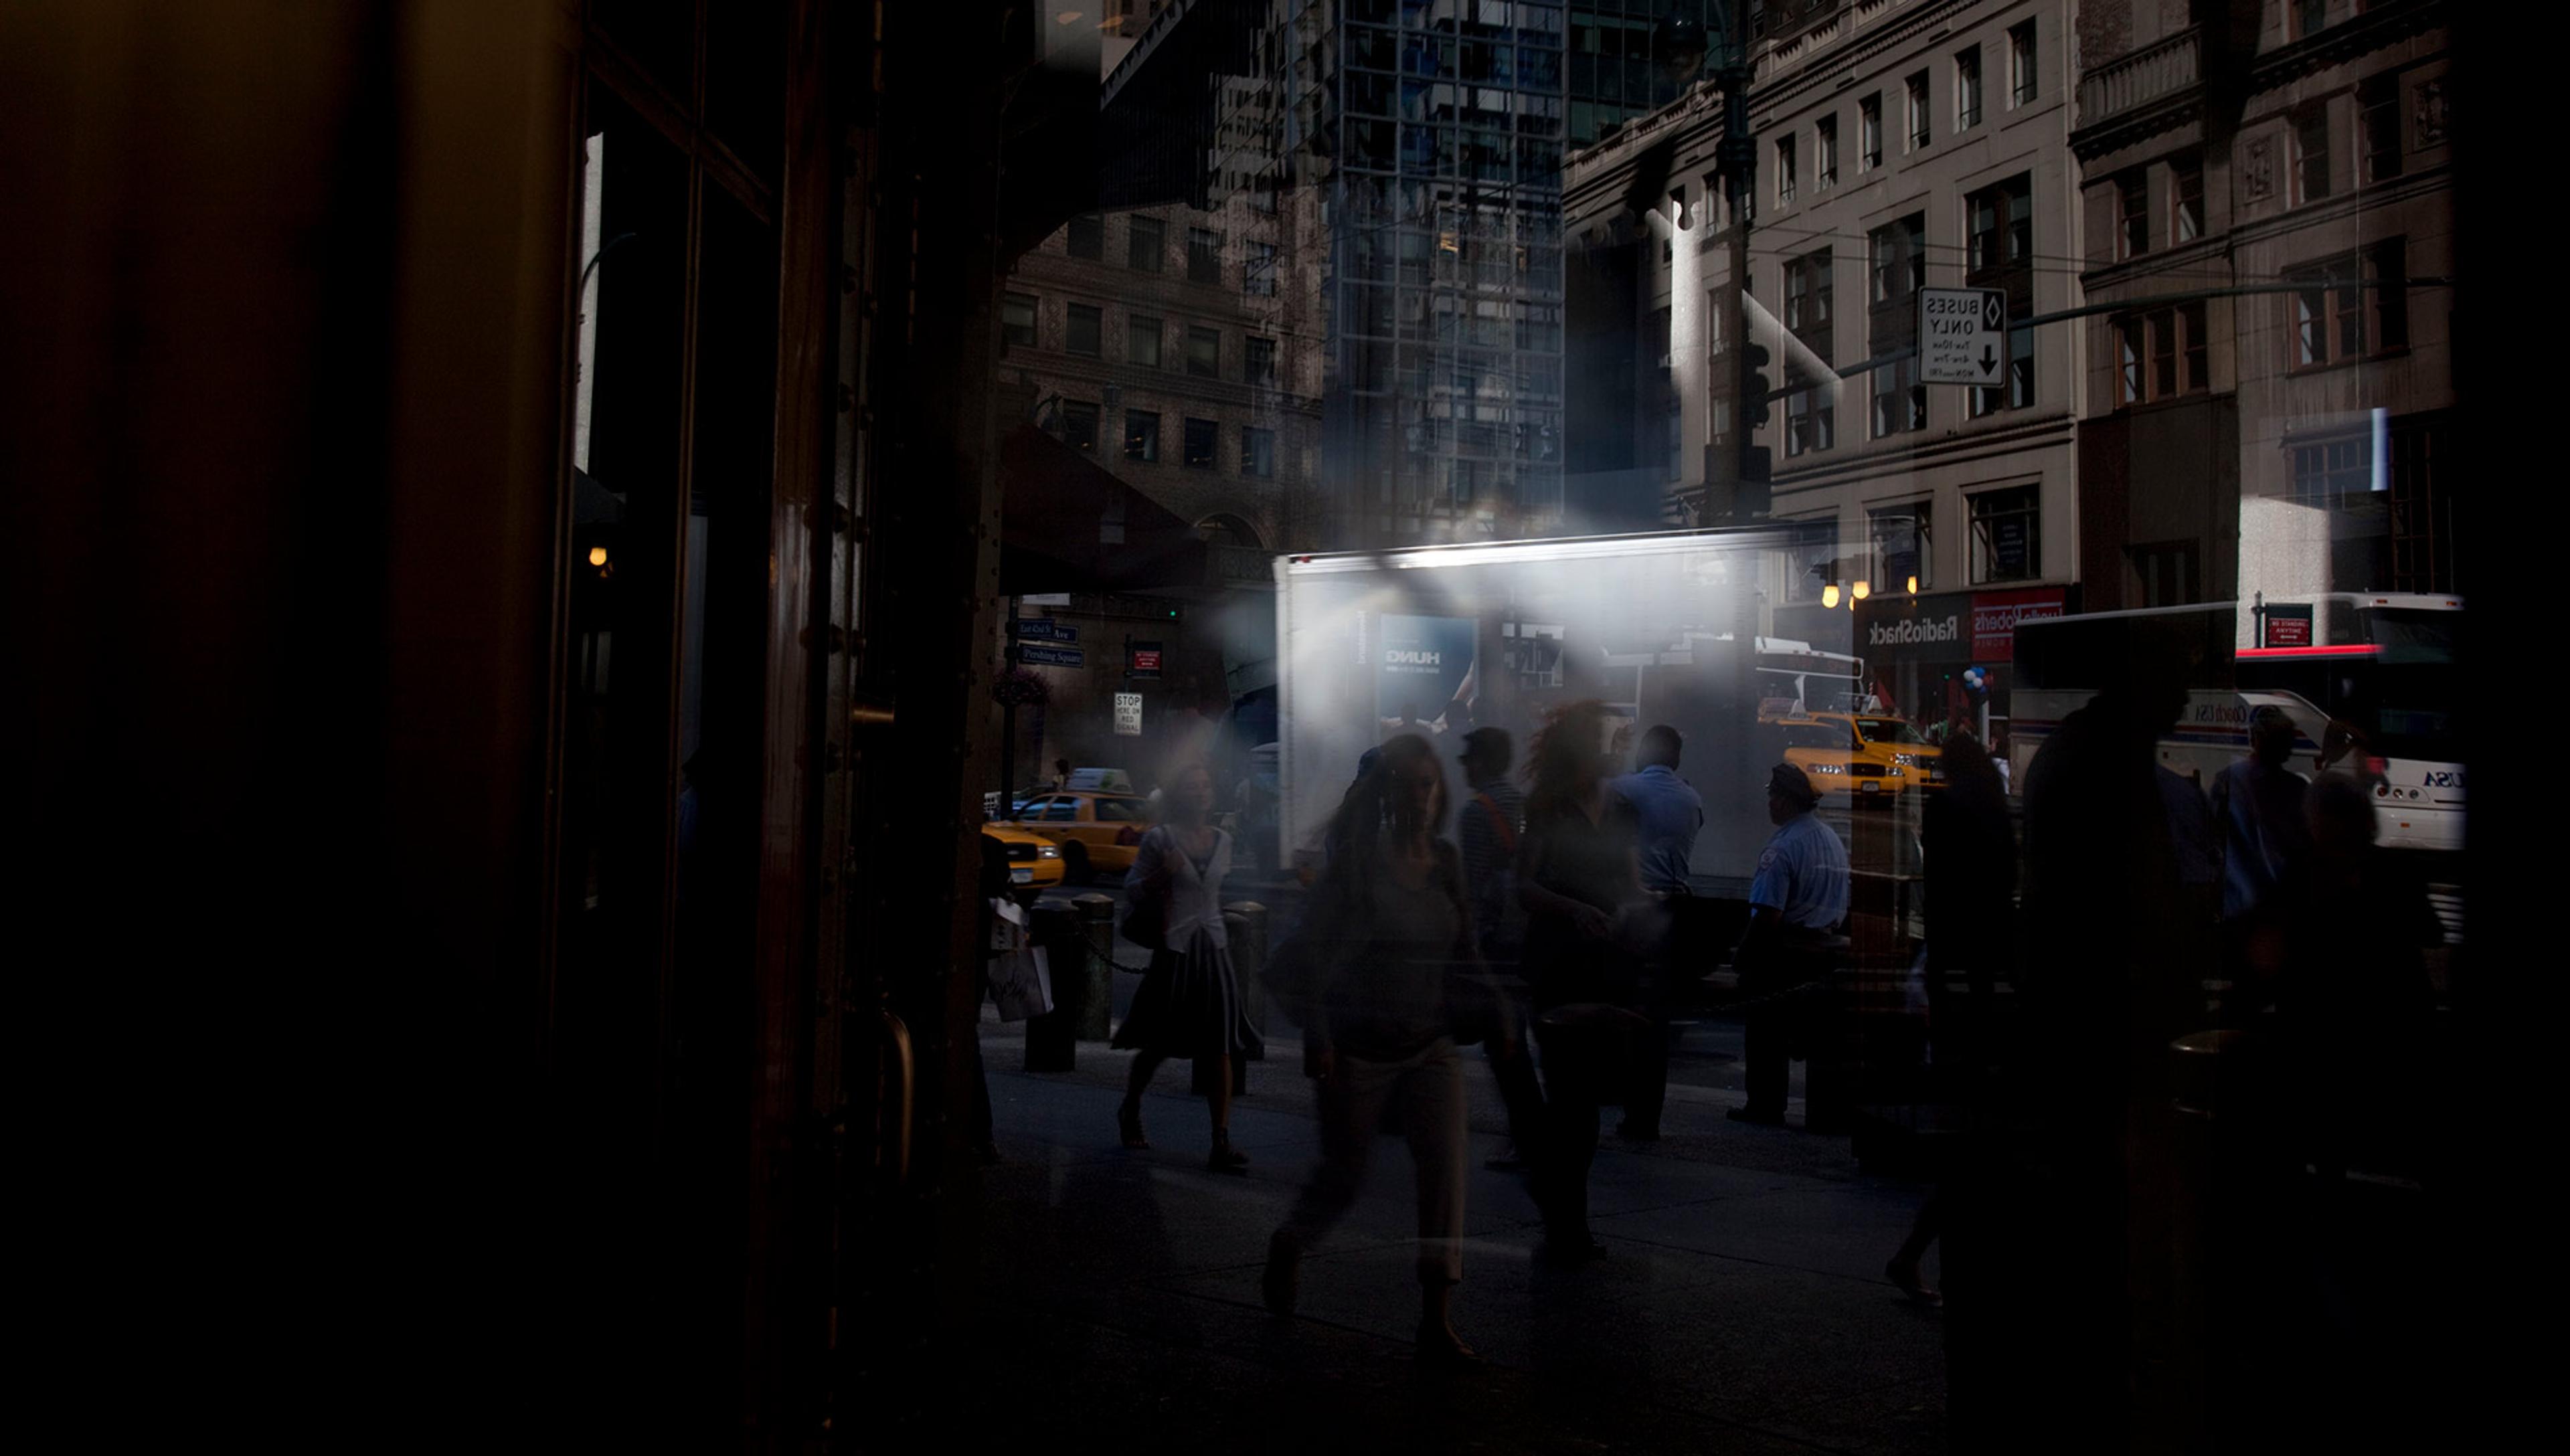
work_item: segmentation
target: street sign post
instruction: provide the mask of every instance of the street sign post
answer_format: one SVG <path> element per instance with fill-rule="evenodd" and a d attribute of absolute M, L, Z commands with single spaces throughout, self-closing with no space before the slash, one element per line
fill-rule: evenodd
<path fill-rule="evenodd" d="M 1143 695 L 1137 692 L 1118 692 L 1113 695 L 1114 734 L 1120 736 L 1138 736 L 1142 733 Z"/>
<path fill-rule="evenodd" d="M 2007 361 L 2006 299 L 2003 290 L 1966 287 L 1927 287 L 1919 290 L 1919 346 L 1923 382 L 1991 387 L 2003 382 Z"/>

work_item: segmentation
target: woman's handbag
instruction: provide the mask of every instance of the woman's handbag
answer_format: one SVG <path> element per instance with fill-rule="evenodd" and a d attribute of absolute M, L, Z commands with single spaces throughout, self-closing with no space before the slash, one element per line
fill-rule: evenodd
<path fill-rule="evenodd" d="M 995 919 L 987 969 L 992 995 L 1003 1021 L 1015 1022 L 1050 1013 L 1054 1008 L 1046 948 L 1034 944 L 1027 930 L 1025 910 L 1011 900 L 994 901 Z"/>

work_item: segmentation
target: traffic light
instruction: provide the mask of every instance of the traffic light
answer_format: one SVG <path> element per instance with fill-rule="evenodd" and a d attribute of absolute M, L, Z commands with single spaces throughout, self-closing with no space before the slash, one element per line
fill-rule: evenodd
<path fill-rule="evenodd" d="M 1768 424 L 1771 412 L 1767 397 L 1774 386 L 1765 372 L 1772 359 L 1771 351 L 1753 342 L 1745 347 L 1743 395 L 1740 406 L 1745 427 L 1753 430 Z"/>

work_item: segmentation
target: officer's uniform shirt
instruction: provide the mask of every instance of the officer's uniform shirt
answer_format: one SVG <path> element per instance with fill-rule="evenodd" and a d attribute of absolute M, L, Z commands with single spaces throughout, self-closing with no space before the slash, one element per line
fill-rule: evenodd
<path fill-rule="evenodd" d="M 1779 825 L 1760 858 L 1749 893 L 1750 905 L 1774 910 L 1790 927 L 1820 931 L 1834 930 L 1847 916 L 1850 899 L 1849 855 L 1836 833 L 1809 811 Z"/>

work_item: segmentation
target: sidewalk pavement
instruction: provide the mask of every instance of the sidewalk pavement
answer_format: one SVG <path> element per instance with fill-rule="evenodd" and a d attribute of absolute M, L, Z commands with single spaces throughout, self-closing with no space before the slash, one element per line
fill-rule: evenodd
<path fill-rule="evenodd" d="M 986 1171 L 975 1431 L 996 1443 L 1011 1434 L 1273 1450 L 1432 1449 L 1928 1453 L 1944 1451 L 1941 1316 L 1905 1298 L 1882 1274 L 1925 1195 L 1920 1187 L 1859 1176 L 1845 1141 L 1725 1122 L 1728 1093 L 1673 1087 L 1663 1142 L 1637 1148 L 1607 1134 L 1592 1179 L 1593 1224 L 1610 1257 L 1582 1270 L 1556 1270 L 1532 1260 L 1540 1232 L 1520 1180 L 1480 1166 L 1503 1143 L 1503 1115 L 1484 1057 L 1467 1052 L 1474 1150 L 1465 1282 L 1455 1297 L 1455 1323 L 1485 1363 L 1449 1376 L 1414 1366 L 1413 1188 L 1407 1148 L 1384 1139 L 1360 1203 L 1334 1237 L 1305 1260 L 1299 1313 L 1278 1320 L 1260 1306 L 1258 1283 L 1266 1243 L 1318 1153 L 1298 1044 L 1276 1039 L 1232 1113 L 1232 1139 L 1252 1160 L 1246 1178 L 1204 1172 L 1208 1118 L 1173 1065 L 1143 1106 L 1153 1151 L 1121 1151 L 1113 1121 L 1129 1056 L 1083 1042 L 1072 1074 L 1025 1074 L 1020 1027 L 984 1022 L 984 1047 L 1004 1163 Z"/>

